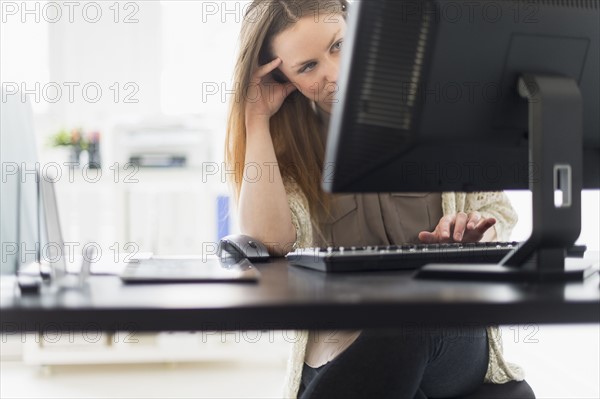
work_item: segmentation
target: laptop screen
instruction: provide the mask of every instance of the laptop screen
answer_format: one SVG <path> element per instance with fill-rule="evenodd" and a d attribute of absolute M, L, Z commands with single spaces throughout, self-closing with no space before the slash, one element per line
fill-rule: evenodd
<path fill-rule="evenodd" d="M 40 180 L 42 211 L 42 218 L 44 238 L 43 242 L 44 244 L 41 251 L 42 261 L 48 263 L 51 268 L 51 276 L 54 278 L 59 278 L 67 274 L 65 257 L 69 254 L 66 253 L 61 229 L 58 209 L 54 187 L 54 183 L 51 177 L 43 176 Z"/>

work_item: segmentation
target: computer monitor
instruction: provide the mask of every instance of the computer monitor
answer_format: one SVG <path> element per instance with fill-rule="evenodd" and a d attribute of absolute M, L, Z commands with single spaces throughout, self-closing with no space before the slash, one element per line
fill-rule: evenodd
<path fill-rule="evenodd" d="M 564 261 L 565 248 L 573 244 L 580 234 L 581 214 L 581 188 L 600 188 L 600 20 L 598 0 L 564 1 L 519 1 L 367 0 L 352 3 L 341 63 L 337 101 L 333 106 L 324 169 L 324 190 L 333 192 L 434 191 L 486 191 L 531 188 L 533 203 L 533 228 L 531 237 L 501 264 L 519 267 L 486 268 L 485 278 L 505 277 L 543 279 L 581 278 L 582 273 L 565 274 Z M 462 278 L 480 274 L 469 271 Z"/>
<path fill-rule="evenodd" d="M 0 157 L 2 176 L 0 195 L 0 210 L 2 246 L 1 251 L 0 274 L 14 274 L 21 265 L 39 262 L 40 258 L 39 244 L 40 236 L 39 192 L 38 188 L 36 168 L 38 160 L 33 123 L 33 118 L 30 104 L 27 100 L 23 101 L 20 94 L 12 95 L 0 91 Z"/>

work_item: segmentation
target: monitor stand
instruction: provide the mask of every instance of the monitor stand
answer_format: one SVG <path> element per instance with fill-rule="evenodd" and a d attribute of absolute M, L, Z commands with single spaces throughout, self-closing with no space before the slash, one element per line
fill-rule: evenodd
<path fill-rule="evenodd" d="M 416 277 L 421 278 L 497 281 L 581 281 L 594 271 L 590 265 L 582 265 L 572 268 L 565 268 L 566 250 L 576 242 L 581 230 L 582 151 L 582 95 L 575 79 L 561 76 L 525 74 L 519 78 L 518 91 L 521 97 L 527 98 L 529 106 L 529 178 L 533 209 L 533 224 L 530 238 L 509 254 L 496 265 L 485 264 L 477 265 L 430 264 L 417 271 Z"/>

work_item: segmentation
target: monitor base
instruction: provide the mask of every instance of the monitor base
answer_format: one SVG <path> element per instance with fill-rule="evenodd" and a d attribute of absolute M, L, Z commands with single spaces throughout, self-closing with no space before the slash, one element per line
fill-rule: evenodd
<path fill-rule="evenodd" d="M 461 264 L 429 264 L 416 271 L 415 277 L 421 279 L 452 280 L 502 282 L 576 282 L 581 281 L 598 271 L 588 261 L 574 265 L 570 265 L 563 270 L 540 273 L 538 269 L 492 264 L 463 265 Z"/>
<path fill-rule="evenodd" d="M 581 232 L 582 149 L 583 145 L 582 96 L 576 81 L 568 77 L 553 75 L 524 74 L 519 78 L 518 91 L 521 96 L 528 99 L 529 107 L 530 186 L 532 194 L 532 233 L 528 239 L 496 265 L 457 265 L 445 264 L 427 265 L 418 271 L 417 277 L 424 278 L 499 281 L 521 281 L 554 282 L 581 281 L 595 270 L 589 266 L 567 267 L 566 261 L 567 249 L 575 243 Z"/>

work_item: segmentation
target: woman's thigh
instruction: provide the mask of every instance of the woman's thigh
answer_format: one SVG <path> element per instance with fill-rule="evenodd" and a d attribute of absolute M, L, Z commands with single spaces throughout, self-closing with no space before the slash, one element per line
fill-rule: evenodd
<path fill-rule="evenodd" d="M 364 330 L 356 341 L 333 361 L 318 369 L 307 368 L 303 376 L 302 398 L 331 397 L 390 397 L 413 398 L 419 391 L 423 391 L 432 397 L 449 397 L 467 393 L 477 387 L 483 380 L 487 367 L 487 337 L 484 328 L 472 328 L 468 330 L 455 328 L 428 329 Z"/>
<path fill-rule="evenodd" d="M 456 328 L 444 329 L 441 334 L 437 334 L 433 336 L 435 350 L 422 376 L 420 388 L 428 398 L 444 398 L 465 395 L 477 389 L 483 382 L 488 367 L 489 351 L 486 329 L 482 327 L 472 327 L 468 328 Z"/>

